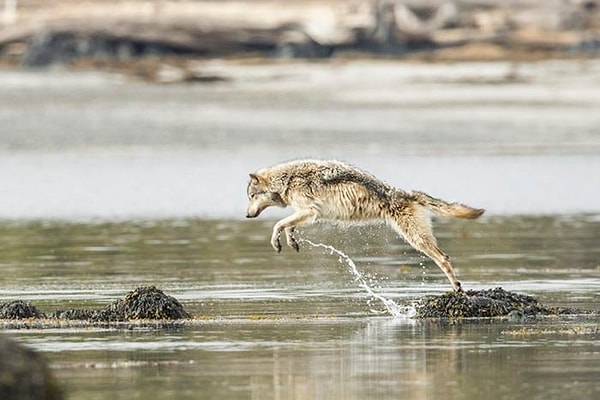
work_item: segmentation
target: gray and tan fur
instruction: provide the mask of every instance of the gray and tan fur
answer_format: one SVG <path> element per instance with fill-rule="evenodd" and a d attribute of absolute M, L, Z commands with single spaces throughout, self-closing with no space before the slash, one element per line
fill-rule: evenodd
<path fill-rule="evenodd" d="M 284 231 L 288 245 L 299 252 L 299 246 L 294 237 L 295 226 L 310 224 L 320 219 L 348 222 L 386 221 L 412 246 L 432 259 L 446 275 L 455 291 L 461 291 L 461 284 L 456 278 L 448 256 L 438 246 L 432 231 L 430 211 L 439 216 L 474 219 L 483 214 L 484 210 L 472 208 L 459 203 L 450 203 L 417 191 L 405 191 L 394 187 L 378 179 L 369 173 L 340 161 L 298 160 L 283 163 L 251 173 L 247 191 L 249 202 L 247 213 L 247 218 L 255 218 L 266 208 L 272 206 L 286 207 L 290 206 L 295 209 L 295 213 L 277 222 L 274 226 L 270 243 L 277 252 L 281 252 L 280 234 Z"/>

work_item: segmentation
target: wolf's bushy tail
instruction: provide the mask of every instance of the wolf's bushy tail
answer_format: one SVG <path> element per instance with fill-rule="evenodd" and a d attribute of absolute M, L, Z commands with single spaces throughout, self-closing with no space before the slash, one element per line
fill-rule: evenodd
<path fill-rule="evenodd" d="M 468 219 L 476 219 L 484 213 L 484 209 L 473 208 L 460 203 L 450 203 L 440 199 L 431 196 L 423 192 L 415 191 L 412 194 L 416 202 L 428 209 L 438 216 Z"/>

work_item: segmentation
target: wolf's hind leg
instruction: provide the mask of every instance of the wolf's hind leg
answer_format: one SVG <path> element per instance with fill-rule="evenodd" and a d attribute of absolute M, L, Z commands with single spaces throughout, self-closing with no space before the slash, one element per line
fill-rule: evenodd
<path fill-rule="evenodd" d="M 417 249 L 422 252 L 434 261 L 438 266 L 444 273 L 450 282 L 454 290 L 458 292 L 462 291 L 461 283 L 457 279 L 450 261 L 449 257 L 441 250 L 437 246 L 430 243 L 426 243 Z"/>
<path fill-rule="evenodd" d="M 437 242 L 432 232 L 429 217 L 418 212 L 413 215 L 404 215 L 391 221 L 392 225 L 405 239 L 408 243 L 434 261 L 438 267 L 442 270 L 450 282 L 455 291 L 462 291 L 461 285 L 456 277 L 448 255 L 447 255 L 437 246 Z"/>
<path fill-rule="evenodd" d="M 277 222 L 273 229 L 271 240 L 271 245 L 278 253 L 281 252 L 282 247 L 280 241 L 281 231 L 285 229 L 287 241 L 290 246 L 298 251 L 299 247 L 293 236 L 293 230 L 296 226 L 313 223 L 317 216 L 317 211 L 310 209 L 305 210 L 300 210 L 293 214 Z"/>

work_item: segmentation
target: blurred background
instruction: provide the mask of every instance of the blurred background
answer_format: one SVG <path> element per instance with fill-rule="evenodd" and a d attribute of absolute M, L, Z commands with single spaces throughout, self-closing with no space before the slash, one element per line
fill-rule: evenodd
<path fill-rule="evenodd" d="M 148 218 L 181 217 L 241 218 L 245 204 L 246 173 L 288 158 L 331 157 L 354 163 L 400 187 L 426 190 L 443 197 L 474 203 L 496 213 L 573 213 L 597 211 L 600 140 L 600 6 L 595 0 L 509 1 L 477 0 L 441 1 L 357 0 L 233 1 L 101 0 L 95 1 L 3 0 L 0 22 L 0 179 L 4 182 L 0 199 L 0 218 Z"/>

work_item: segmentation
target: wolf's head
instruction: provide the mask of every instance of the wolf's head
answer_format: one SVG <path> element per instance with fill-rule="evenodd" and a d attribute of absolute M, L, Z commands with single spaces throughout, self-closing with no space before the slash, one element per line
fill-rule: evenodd
<path fill-rule="evenodd" d="M 249 201 L 246 218 L 256 218 L 265 209 L 271 206 L 287 207 L 287 205 L 279 194 L 271 189 L 269 179 L 257 174 L 250 174 L 250 181 L 247 188 L 247 193 Z"/>

